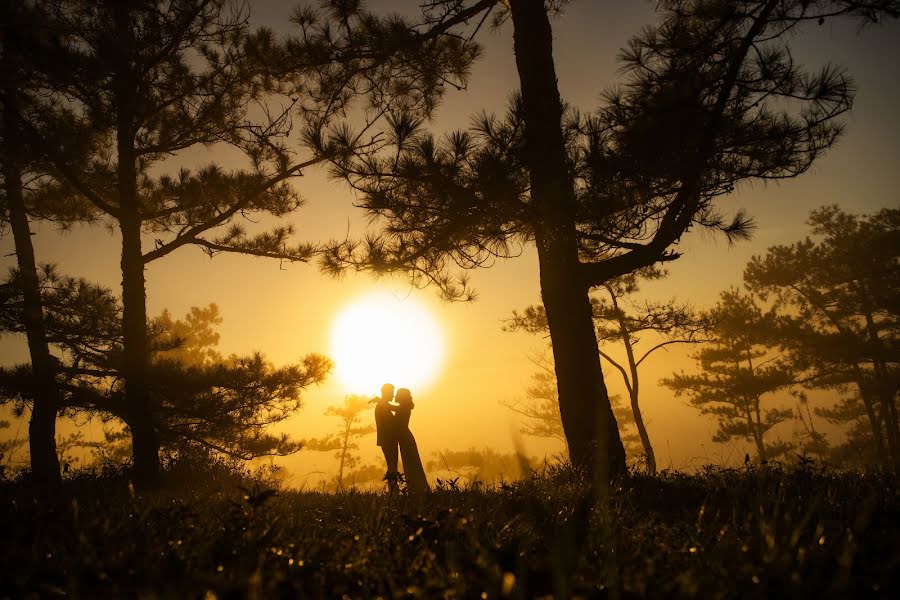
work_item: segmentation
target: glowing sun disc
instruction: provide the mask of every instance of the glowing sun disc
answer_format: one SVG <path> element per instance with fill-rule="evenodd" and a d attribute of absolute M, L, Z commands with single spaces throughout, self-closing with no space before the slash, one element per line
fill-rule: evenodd
<path fill-rule="evenodd" d="M 335 374 L 349 392 L 353 393 L 377 395 L 382 383 L 389 382 L 398 387 L 408 387 L 415 393 L 435 378 L 443 360 L 443 335 L 432 314 L 412 297 L 399 298 L 387 293 L 374 293 L 358 299 L 344 309 L 335 320 L 331 335 L 331 354 L 335 364 Z"/>

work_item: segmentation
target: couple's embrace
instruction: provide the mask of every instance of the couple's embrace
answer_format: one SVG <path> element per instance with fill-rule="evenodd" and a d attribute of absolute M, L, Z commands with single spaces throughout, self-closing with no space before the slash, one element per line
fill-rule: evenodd
<path fill-rule="evenodd" d="M 394 386 L 390 383 L 382 385 L 380 398 L 375 399 L 375 417 L 377 437 L 377 445 L 381 447 L 387 464 L 387 472 L 385 477 L 392 492 L 397 490 L 399 477 L 398 462 L 401 457 L 408 491 L 417 493 L 429 491 L 428 484 L 415 439 L 409 428 L 409 422 L 414 405 L 410 390 L 406 388 L 399 388 L 394 396 Z"/>

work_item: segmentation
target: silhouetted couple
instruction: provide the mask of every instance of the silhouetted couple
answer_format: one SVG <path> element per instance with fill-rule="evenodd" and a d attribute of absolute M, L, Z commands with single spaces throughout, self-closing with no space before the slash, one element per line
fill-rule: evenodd
<path fill-rule="evenodd" d="M 375 416 L 377 435 L 377 443 L 382 449 L 387 465 L 387 472 L 385 477 L 392 492 L 398 490 L 398 459 L 402 459 L 405 478 L 408 491 L 415 493 L 428 491 L 428 484 L 415 439 L 409 428 L 409 422 L 414 405 L 410 391 L 405 388 L 398 389 L 394 398 L 394 385 L 385 383 L 381 389 L 381 397 L 375 400 Z"/>

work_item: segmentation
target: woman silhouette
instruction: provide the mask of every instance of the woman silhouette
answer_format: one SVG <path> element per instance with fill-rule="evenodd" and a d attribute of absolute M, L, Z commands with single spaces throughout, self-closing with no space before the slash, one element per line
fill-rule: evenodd
<path fill-rule="evenodd" d="M 399 445 L 400 456 L 407 484 L 408 490 L 413 493 L 423 493 L 429 491 L 426 475 L 420 457 L 415 438 L 409 428 L 409 422 L 414 405 L 410 390 L 406 388 L 401 388 L 396 391 L 396 401 L 398 406 L 394 409 L 395 423 Z"/>

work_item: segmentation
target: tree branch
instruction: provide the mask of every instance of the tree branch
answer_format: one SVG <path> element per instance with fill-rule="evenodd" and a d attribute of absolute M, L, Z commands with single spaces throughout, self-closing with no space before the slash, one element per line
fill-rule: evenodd
<path fill-rule="evenodd" d="M 247 207 L 253 199 L 273 186 L 293 176 L 304 168 L 322 161 L 322 158 L 314 158 L 294 166 L 268 179 L 253 192 L 249 194 L 242 200 L 220 214 L 190 228 L 170 241 L 143 255 L 143 263 L 147 264 L 170 253 L 175 250 L 187 244 L 197 244 L 203 242 L 195 236 L 223 224 L 240 211 Z"/>

